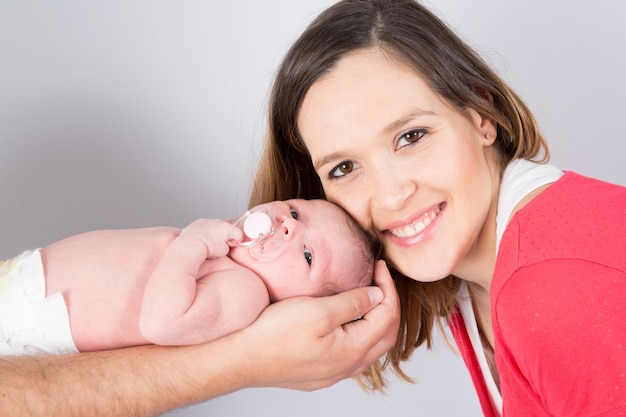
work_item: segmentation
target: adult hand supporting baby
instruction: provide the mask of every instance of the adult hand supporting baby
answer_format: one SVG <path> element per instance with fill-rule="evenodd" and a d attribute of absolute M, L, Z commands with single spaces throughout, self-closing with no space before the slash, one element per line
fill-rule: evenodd
<path fill-rule="evenodd" d="M 319 298 L 295 298 L 279 302 L 267 308 L 250 327 L 205 344 L 179 347 L 148 346 L 68 355 L 49 355 L 0 358 L 0 416 L 20 415 L 41 416 L 55 415 L 72 416 L 150 416 L 203 401 L 247 387 L 270 386 L 306 390 L 322 388 L 359 373 L 388 351 L 395 341 L 399 322 L 399 301 L 394 285 L 384 262 L 378 261 L 375 271 L 375 281 L 378 287 L 360 288 L 332 296 Z"/>
<path fill-rule="evenodd" d="M 251 326 L 232 336 L 244 339 L 233 342 L 234 346 L 246 346 L 248 380 L 248 386 L 269 386 L 305 390 L 313 390 L 329 386 L 341 380 L 361 373 L 391 348 L 396 340 L 400 315 L 399 299 L 388 269 L 383 261 L 378 261 L 375 268 L 375 282 L 377 287 L 359 288 L 328 297 L 316 298 L 293 298 L 270 305 Z"/>

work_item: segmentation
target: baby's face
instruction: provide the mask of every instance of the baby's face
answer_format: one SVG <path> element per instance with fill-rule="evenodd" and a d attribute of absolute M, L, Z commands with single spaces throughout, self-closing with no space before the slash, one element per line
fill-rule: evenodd
<path fill-rule="evenodd" d="M 341 272 L 340 261 L 350 254 L 350 248 L 347 242 L 352 242 L 354 232 L 349 228 L 345 214 L 336 206 L 328 202 L 320 200 L 288 200 L 268 203 L 262 206 L 270 206 L 274 213 L 278 236 L 284 243 L 277 256 L 268 261 L 258 260 L 251 256 L 248 247 L 236 247 L 231 249 L 230 256 L 234 261 L 256 272 L 267 286 L 272 301 L 295 296 L 306 295 L 312 296 L 325 295 L 325 283 L 329 280 L 336 279 Z"/>

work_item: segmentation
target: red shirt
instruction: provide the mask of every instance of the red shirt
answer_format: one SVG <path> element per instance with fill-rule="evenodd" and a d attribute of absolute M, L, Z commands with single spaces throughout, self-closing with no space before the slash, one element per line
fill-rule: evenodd
<path fill-rule="evenodd" d="M 626 415 L 626 188 L 592 179 L 568 172 L 513 216 L 502 238 L 491 288 L 492 315 L 496 360 L 501 386 L 504 416 L 611 416 Z M 472 374 L 472 363 L 466 348 L 463 356 Z M 474 383 L 480 397 L 484 397 L 480 382 L 474 377 Z M 489 402 L 482 400 L 484 415 L 490 415 Z M 456 340 L 464 346 L 457 323 Z"/>

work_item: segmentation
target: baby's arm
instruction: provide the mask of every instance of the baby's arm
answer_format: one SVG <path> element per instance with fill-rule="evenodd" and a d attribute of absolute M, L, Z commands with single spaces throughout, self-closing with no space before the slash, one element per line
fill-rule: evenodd
<path fill-rule="evenodd" d="M 228 240 L 242 240 L 242 231 L 223 220 L 201 219 L 184 228 L 178 237 L 172 241 L 147 282 L 140 317 L 140 328 L 143 334 L 151 343 L 166 345 L 194 344 L 205 342 L 250 324 L 269 303 L 267 291 L 261 280 L 251 271 L 237 265 L 226 256 L 229 251 Z"/>

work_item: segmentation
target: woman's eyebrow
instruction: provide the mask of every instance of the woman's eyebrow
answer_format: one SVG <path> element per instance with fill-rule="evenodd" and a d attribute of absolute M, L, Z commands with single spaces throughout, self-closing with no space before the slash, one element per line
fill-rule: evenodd
<path fill-rule="evenodd" d="M 324 156 L 323 158 L 322 158 L 313 162 L 314 169 L 317 171 L 320 167 L 325 165 L 333 161 L 343 159 L 342 154 L 338 152 Z"/>
<path fill-rule="evenodd" d="M 390 134 L 401 128 L 410 122 L 416 119 L 427 116 L 433 116 L 437 114 L 431 111 L 418 110 L 414 110 L 416 111 L 412 111 L 399 119 L 388 124 L 383 130 L 383 134 Z"/>
<path fill-rule="evenodd" d="M 416 109 L 385 126 L 382 131 L 383 135 L 388 135 L 392 133 L 418 118 L 430 116 L 436 116 L 436 112 Z M 325 156 L 323 158 L 313 161 L 313 165 L 316 172 L 321 167 L 333 161 L 344 159 L 343 154 L 336 152 Z"/>

